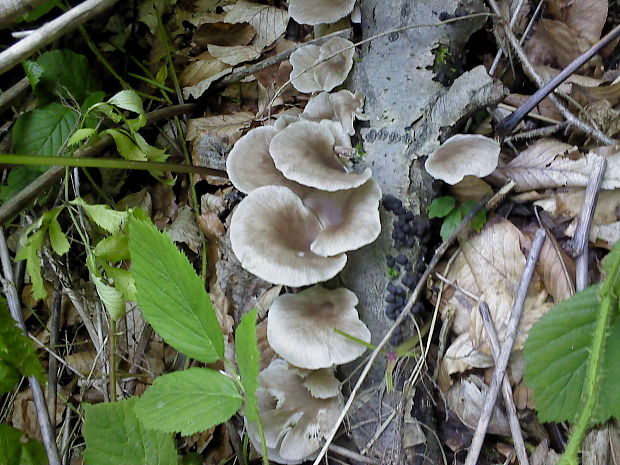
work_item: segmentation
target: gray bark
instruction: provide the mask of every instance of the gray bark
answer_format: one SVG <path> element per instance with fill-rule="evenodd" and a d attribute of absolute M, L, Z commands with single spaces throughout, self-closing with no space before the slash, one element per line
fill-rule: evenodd
<path fill-rule="evenodd" d="M 441 141 L 458 128 L 458 124 L 475 111 L 498 102 L 503 97 L 503 88 L 488 77 L 482 66 L 462 74 L 448 89 L 433 79 L 434 50 L 443 45 L 458 55 L 471 35 L 485 23 L 485 17 L 460 21 L 447 25 L 419 28 L 393 33 L 363 45 L 348 88 L 361 91 L 366 97 L 365 112 L 370 118 L 369 124 L 360 131 L 364 150 L 367 154 L 360 163 L 361 168 L 370 167 L 385 194 L 395 195 L 415 214 L 424 213 L 434 194 L 432 181 L 424 170 L 422 157 L 433 151 Z M 386 464 L 421 463 L 434 464 L 443 462 L 435 436 L 430 431 L 434 429 L 432 383 L 419 383 L 412 393 L 403 395 L 402 387 L 412 368 L 412 362 L 404 364 L 396 377 L 395 392 L 385 393 L 385 373 L 387 360 L 380 356 L 365 382 L 363 391 L 354 405 L 349 419 L 350 431 L 357 446 L 362 449 L 375 440 L 368 453 Z M 374 345 L 380 341 L 392 323 L 384 314 L 386 287 L 389 281 L 385 259 L 387 254 L 398 255 L 404 252 L 414 264 L 418 260 L 419 248 L 395 250 L 391 239 L 393 216 L 381 208 L 382 232 L 376 243 L 349 254 L 348 264 L 341 276 L 344 285 L 356 293 L 360 301 L 358 308 L 361 318 L 370 328 Z M 437 23 L 440 11 L 453 13 L 458 5 L 456 0 L 415 1 L 407 0 L 363 0 L 361 4 L 363 39 L 407 25 Z M 482 11 L 482 1 L 473 1 L 463 5 L 470 14 Z M 397 413 L 386 429 L 375 439 L 380 427 L 395 409 Z M 359 362 L 344 368 L 349 374 Z"/>

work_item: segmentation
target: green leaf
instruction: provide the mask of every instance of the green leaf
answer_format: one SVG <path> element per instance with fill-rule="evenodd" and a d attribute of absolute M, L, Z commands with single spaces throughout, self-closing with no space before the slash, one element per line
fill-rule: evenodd
<path fill-rule="evenodd" d="M 85 419 L 82 431 L 86 444 L 86 449 L 83 455 L 86 465 L 178 465 L 177 453 L 174 440 L 171 434 L 145 428 L 138 419 L 134 410 L 137 398 L 130 398 L 122 401 L 92 405 L 84 403 Z"/>
<path fill-rule="evenodd" d="M 120 155 L 127 160 L 148 161 L 148 157 L 124 131 L 116 129 L 107 129 L 104 133 L 112 136 L 115 142 L 115 144 Z"/>
<path fill-rule="evenodd" d="M 25 243 L 16 255 L 16 260 L 26 260 L 26 269 L 30 277 L 32 288 L 32 294 L 34 299 L 42 299 L 47 297 L 47 292 L 44 286 L 41 270 L 41 260 L 38 255 L 42 248 L 45 230 L 42 228 L 30 235 Z"/>
<path fill-rule="evenodd" d="M 40 176 L 44 171 L 46 170 L 38 167 L 26 166 L 18 166 L 10 170 L 5 185 L 0 186 L 0 202 L 3 202 L 11 198 Z"/>
<path fill-rule="evenodd" d="M 20 154 L 58 156 L 63 145 L 77 125 L 78 113 L 58 103 L 51 103 L 40 108 L 35 109 L 20 116 L 13 127 L 12 134 L 16 153 Z"/>
<path fill-rule="evenodd" d="M 75 131 L 68 140 L 67 143 L 69 146 L 77 144 L 90 137 L 97 132 L 94 128 L 82 128 Z"/>
<path fill-rule="evenodd" d="M 85 56 L 73 52 L 69 50 L 54 50 L 41 54 L 34 62 L 39 70 L 36 79 L 29 78 L 36 94 L 39 98 L 48 99 L 52 96 L 57 96 L 64 99 L 72 98 L 80 104 L 90 94 L 99 89 L 99 85 Z"/>
<path fill-rule="evenodd" d="M 117 289 L 105 283 L 101 277 L 91 274 L 91 278 L 95 285 L 97 292 L 107 311 L 110 317 L 113 321 L 117 321 L 124 316 L 126 310 L 125 305 L 125 300 L 121 292 Z"/>
<path fill-rule="evenodd" d="M 524 347 L 524 356 L 526 361 L 525 382 L 533 391 L 540 421 L 573 421 L 579 410 L 585 379 L 587 363 L 599 306 L 598 292 L 601 285 L 595 285 L 575 294 L 571 298 L 561 302 L 543 316 L 530 331 Z"/>
<path fill-rule="evenodd" d="M 48 232 L 50 240 L 51 246 L 55 253 L 62 256 L 68 252 L 70 248 L 70 245 L 66 236 L 62 230 L 60 225 L 57 219 L 53 218 L 50 222 L 48 228 Z"/>
<path fill-rule="evenodd" d="M 47 458 L 43 444 L 37 440 L 31 439 L 26 442 L 22 442 L 21 439 L 24 435 L 21 431 L 5 424 L 0 424 L 0 463 L 4 465 L 48 465 Z"/>
<path fill-rule="evenodd" d="M 618 361 L 620 358 L 620 318 L 616 317 L 614 324 L 611 327 L 607 335 L 601 371 L 601 378 L 599 396 L 597 400 L 597 407 L 594 412 L 593 419 L 594 424 L 607 421 L 612 416 L 620 420 L 620 393 L 620 364 Z"/>
<path fill-rule="evenodd" d="M 455 209 L 451 212 L 450 212 L 443 222 L 440 231 L 440 236 L 444 241 L 457 229 L 460 224 L 462 220 L 462 214 L 460 209 Z"/>
<path fill-rule="evenodd" d="M 36 376 L 39 380 L 43 380 L 43 369 L 36 354 L 33 342 L 21 332 L 10 314 L 5 300 L 0 297 L 0 359 L 20 372 L 24 376 Z"/>
<path fill-rule="evenodd" d="M 69 203 L 83 207 L 87 214 L 93 222 L 106 231 L 111 234 L 116 234 L 121 231 L 128 217 L 128 213 L 115 210 L 107 205 L 97 204 L 88 204 L 81 198 L 77 198 Z"/>
<path fill-rule="evenodd" d="M 141 99 L 135 91 L 129 90 L 122 90 L 110 98 L 106 103 L 113 105 L 122 109 L 126 110 L 142 115 L 144 114 L 143 104 Z"/>
<path fill-rule="evenodd" d="M 169 345 L 191 357 L 205 363 L 212 363 L 224 356 L 223 336 L 217 320 L 213 306 L 201 280 L 197 275 L 185 255 L 177 249 L 167 234 L 159 232 L 153 225 L 131 218 L 129 226 L 129 246 L 133 272 L 137 293 L 137 299 L 145 318 Z"/>
<path fill-rule="evenodd" d="M 18 381 L 22 378 L 19 372 L 16 368 L 4 361 L 0 360 L 0 394 L 7 393 L 13 390 Z"/>
<path fill-rule="evenodd" d="M 474 231 L 480 232 L 486 222 L 486 211 L 483 207 L 476 212 L 472 218 L 469 223 Z M 463 203 L 460 208 L 462 212 L 462 217 L 464 217 L 473 209 L 477 206 L 476 202 L 470 200 Z"/>
<path fill-rule="evenodd" d="M 122 268 L 117 268 L 102 264 L 103 268 L 105 269 L 106 273 L 114 282 L 115 287 L 123 296 L 127 301 L 136 302 L 137 300 L 135 282 L 132 275 L 129 271 Z"/>
<path fill-rule="evenodd" d="M 205 368 L 191 368 L 187 370 L 166 374 L 155 379 L 154 383 L 135 404 L 135 411 L 139 419 L 147 427 L 168 432 L 178 432 L 186 436 L 208 429 L 227 420 L 238 411 L 242 404 L 242 398 L 234 382 L 229 378 L 219 372 Z"/>
<path fill-rule="evenodd" d="M 128 237 L 126 233 L 118 233 L 103 239 L 98 243 L 93 252 L 99 258 L 113 262 L 120 262 L 118 261 L 129 259 Z"/>
<path fill-rule="evenodd" d="M 46 0 L 35 8 L 27 13 L 22 17 L 20 21 L 28 22 L 35 21 L 50 11 L 55 7 L 58 6 L 59 0 Z"/>
<path fill-rule="evenodd" d="M 428 216 L 430 219 L 435 218 L 442 218 L 446 216 L 454 209 L 456 201 L 454 197 L 450 196 L 445 196 L 443 197 L 439 197 L 434 199 L 428 207 Z"/>
<path fill-rule="evenodd" d="M 253 309 L 252 311 L 243 316 L 242 320 L 235 332 L 235 349 L 240 378 L 245 394 L 245 415 L 249 422 L 256 422 L 258 419 L 258 408 L 256 394 L 256 390 L 258 387 L 258 379 L 260 360 L 260 354 L 257 347 L 256 326 L 257 310 Z"/>

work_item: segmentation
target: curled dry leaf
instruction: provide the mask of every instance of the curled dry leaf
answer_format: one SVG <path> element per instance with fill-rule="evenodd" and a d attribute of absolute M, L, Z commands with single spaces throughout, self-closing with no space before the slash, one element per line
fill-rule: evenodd
<path fill-rule="evenodd" d="M 256 35 L 250 44 L 262 52 L 263 48 L 272 44 L 285 32 L 289 17 L 288 13 L 282 9 L 266 5 L 262 5 L 244 0 L 238 0 L 227 12 L 225 19 L 225 23 L 248 23 L 254 28 Z"/>
<path fill-rule="evenodd" d="M 255 46 L 243 46 L 239 45 L 233 46 L 223 46 L 213 45 L 209 44 L 207 48 L 211 55 L 227 65 L 234 66 L 238 64 L 258 58 L 261 54 L 261 49 Z"/>
<path fill-rule="evenodd" d="M 198 98 L 209 88 L 212 82 L 228 74 L 232 71 L 232 67 L 214 57 L 208 51 L 201 54 L 183 70 L 179 76 L 179 80 L 183 88 L 183 94 L 185 98 L 193 97 Z"/>
<path fill-rule="evenodd" d="M 466 176 L 484 177 L 492 173 L 497 166 L 500 152 L 500 145 L 492 139 L 479 135 L 466 135 L 460 134 L 451 137 L 447 140 L 429 156 L 425 163 L 425 169 L 433 178 L 442 180 L 447 183 L 453 185 L 459 182 Z"/>
<path fill-rule="evenodd" d="M 484 353 L 474 349 L 473 345 L 468 333 L 463 333 L 454 340 L 447 350 L 442 361 L 442 369 L 446 374 L 450 375 L 454 373 L 460 373 L 475 368 L 486 368 L 494 366 L 493 357 L 489 354 Z"/>
<path fill-rule="evenodd" d="M 575 264 L 573 259 L 566 254 L 558 244 L 554 242 L 551 238 L 547 237 L 543 244 L 537 264 L 537 270 L 545 287 L 554 300 L 556 304 L 570 297 L 575 291 L 575 285 L 574 281 L 575 271 Z"/>

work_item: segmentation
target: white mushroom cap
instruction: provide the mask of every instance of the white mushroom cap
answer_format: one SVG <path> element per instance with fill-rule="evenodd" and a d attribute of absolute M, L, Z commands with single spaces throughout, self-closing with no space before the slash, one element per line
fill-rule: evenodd
<path fill-rule="evenodd" d="M 347 15 L 352 11 L 355 4 L 355 0 L 295 0 L 290 2 L 289 9 L 289 14 L 297 23 L 313 25 L 322 24 L 330 24 L 335 22 Z"/>
<path fill-rule="evenodd" d="M 297 115 L 283 113 L 283 114 L 279 115 L 279 116 L 276 120 L 273 127 L 278 130 L 281 130 L 285 128 L 291 124 L 296 122 L 299 121 L 299 116 Z"/>
<path fill-rule="evenodd" d="M 425 169 L 433 178 L 442 180 L 447 183 L 453 185 L 461 181 L 464 177 L 469 175 L 481 178 L 487 176 L 493 172 L 497 166 L 500 152 L 500 145 L 492 139 L 481 135 L 463 135 L 459 134 L 451 137 L 447 140 L 429 156 L 425 163 Z"/>
<path fill-rule="evenodd" d="M 351 136 L 355 134 L 353 123 L 355 118 L 362 119 L 368 119 L 362 112 L 364 101 L 362 93 L 358 92 L 353 93 L 347 90 L 342 90 L 335 93 L 322 92 L 310 99 L 301 115 L 301 118 L 317 122 L 326 119 L 340 122 L 347 134 Z"/>
<path fill-rule="evenodd" d="M 346 264 L 347 258 L 344 253 L 333 257 L 322 257 L 315 254 L 310 250 L 310 246 L 320 231 L 321 225 L 315 214 L 302 204 L 301 199 L 288 188 L 281 186 L 265 186 L 254 190 L 239 204 L 233 213 L 229 229 L 232 249 L 244 268 L 262 279 L 272 283 L 295 287 L 308 285 L 327 280 L 336 275 Z"/>
<path fill-rule="evenodd" d="M 330 91 L 335 87 L 343 83 L 352 67 L 355 50 L 352 42 L 339 37 L 335 37 L 325 42 L 322 46 L 308 45 L 301 47 L 291 54 L 289 60 L 293 68 L 291 74 L 293 86 L 300 92 L 309 93 L 317 91 Z"/>
<path fill-rule="evenodd" d="M 333 192 L 328 192 L 313 190 L 303 197 L 303 203 L 315 213 L 322 225 L 322 229 L 309 248 L 315 253 L 322 256 L 333 256 L 351 250 L 355 250 L 374 241 L 378 236 L 381 230 L 380 216 L 378 206 L 382 195 L 381 190 L 377 182 L 372 178 L 358 188 Z"/>
<path fill-rule="evenodd" d="M 331 398 L 340 394 L 341 387 L 341 383 L 334 375 L 332 368 L 323 368 L 325 369 L 313 370 L 296 369 L 303 379 L 303 384 L 311 393 L 313 397 L 323 399 Z"/>
<path fill-rule="evenodd" d="M 259 374 L 259 387 L 256 392 L 259 406 L 259 413 L 265 436 L 269 459 L 281 463 L 300 463 L 318 450 L 322 441 L 336 423 L 342 402 L 340 395 L 324 399 L 315 398 L 303 384 L 302 377 L 283 360 L 275 358 L 269 366 Z M 260 451 L 260 437 L 257 425 L 246 421 L 250 438 L 255 447 Z"/>
<path fill-rule="evenodd" d="M 348 289 L 342 288 L 330 290 L 318 285 L 295 294 L 287 294 L 279 296 L 269 309 L 267 336 L 270 345 L 276 353 L 295 366 L 308 369 L 319 369 L 350 362 L 360 356 L 367 348 L 363 345 L 335 332 L 335 328 L 349 335 L 369 343 L 371 336 L 367 326 L 359 319 L 355 306 L 359 303 L 356 295 Z"/>
<path fill-rule="evenodd" d="M 269 145 L 272 139 L 279 131 L 273 127 L 264 126 L 252 129 L 235 143 L 226 160 L 226 167 L 229 178 L 235 187 L 243 193 L 249 193 L 259 187 L 270 185 L 278 185 L 288 187 L 299 194 L 304 191 L 303 187 L 296 183 L 285 178 L 281 172 L 277 170 L 269 153 Z"/>
<path fill-rule="evenodd" d="M 363 184 L 371 177 L 372 173 L 370 169 L 366 169 L 362 174 L 349 173 L 335 152 L 335 148 L 348 141 L 343 139 L 344 131 L 336 132 L 334 122 L 325 120 L 320 123 L 308 121 L 299 121 L 288 126 L 273 137 L 269 150 L 277 169 L 281 171 L 285 177 L 303 185 L 331 192 L 339 190 L 355 188 Z"/>

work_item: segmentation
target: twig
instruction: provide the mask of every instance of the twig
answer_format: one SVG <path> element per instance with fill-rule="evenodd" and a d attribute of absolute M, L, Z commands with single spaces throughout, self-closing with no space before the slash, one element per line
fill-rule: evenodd
<path fill-rule="evenodd" d="M 551 126 L 547 126 L 511 135 L 505 138 L 504 141 L 506 143 L 524 139 L 534 139 L 542 137 L 548 137 L 553 134 L 563 129 L 567 126 L 566 122 L 561 122 L 563 123 L 558 123 Z"/>
<path fill-rule="evenodd" d="M 494 409 L 502 380 L 504 376 L 517 332 L 527 293 L 545 237 L 545 230 L 541 228 L 537 230 L 530 249 L 513 304 L 509 321 L 506 330 L 505 337 L 500 356 L 497 362 L 493 376 L 481 414 L 464 465 L 474 465 L 478 462 L 478 458 L 481 450 L 492 413 Z"/>
<path fill-rule="evenodd" d="M 528 465 L 529 461 L 516 410 L 513 400 L 511 387 L 508 378 L 504 376 L 502 383 L 502 391 L 504 402 L 508 416 L 510 428 L 519 462 L 522 465 Z M 488 306 L 486 302 L 481 302 L 478 308 L 482 320 L 494 361 L 497 363 L 500 357 L 500 347 L 497 335 Z"/>
<path fill-rule="evenodd" d="M 59 343 L 59 337 L 61 313 L 62 301 L 62 285 L 57 278 L 54 288 L 54 297 L 52 305 L 50 328 L 50 336 L 49 345 L 51 350 L 55 350 Z M 49 357 L 48 362 L 48 376 L 47 397 L 49 405 L 50 417 L 55 419 L 57 400 L 57 377 L 58 363 L 57 359 L 53 357 Z M 51 424 L 53 433 L 55 436 L 55 422 Z"/>
<path fill-rule="evenodd" d="M 511 181 L 504 186 L 492 197 L 485 204 L 484 199 L 474 208 L 468 213 L 453 233 L 438 247 L 426 269 L 422 275 L 411 295 L 407 303 L 397 318 L 373 351 L 368 359 L 339 416 L 334 426 L 327 437 L 326 441 L 312 465 L 319 465 L 322 459 L 325 455 L 339 428 L 351 407 L 357 395 L 373 364 L 384 347 L 388 342 L 393 332 L 408 316 L 412 307 L 417 300 L 423 289 L 430 274 L 438 263 L 441 258 L 455 240 L 458 235 L 480 209 L 493 204 L 497 202 L 499 198 L 503 199 L 515 184 Z"/>
<path fill-rule="evenodd" d="M 28 380 L 30 385 L 36 410 L 38 420 L 44 444 L 48 458 L 49 465 L 61 465 L 60 457 L 52 428 L 47 405 L 42 388 L 38 380 L 35 376 L 28 376 Z M 3 228 L 0 226 L 0 259 L 2 263 L 3 275 L 2 282 L 7 299 L 11 315 L 23 333 L 27 336 L 26 326 L 21 311 L 21 306 L 13 278 L 8 248 L 6 242 Z"/>
<path fill-rule="evenodd" d="M 607 165 L 606 157 L 598 156 L 595 160 L 593 169 L 589 177 L 588 183 L 586 187 L 584 199 L 579 216 L 578 223 L 571 245 L 573 256 L 576 257 L 576 291 L 583 291 L 588 285 L 588 244 L 590 232 L 596 206 Z"/>
<path fill-rule="evenodd" d="M 0 225 L 3 225 L 38 196 L 43 191 L 55 183 L 62 179 L 66 171 L 64 167 L 53 167 L 48 170 L 6 202 L 0 206 Z M 172 106 L 154 111 L 147 114 L 147 124 L 151 124 L 157 121 L 179 114 L 188 113 L 194 110 L 196 106 L 191 104 Z M 74 152 L 74 158 L 93 157 L 114 143 L 113 139 L 110 135 L 105 135 L 90 145 Z"/>
<path fill-rule="evenodd" d="M 598 129 L 589 125 L 578 118 L 553 94 L 549 94 L 549 98 L 562 114 L 569 124 L 577 128 L 581 131 L 595 138 L 606 145 L 613 145 L 614 141 Z M 521 62 L 523 69 L 528 76 L 533 80 L 535 84 L 541 88 L 545 86 L 545 83 L 532 65 L 516 37 L 508 27 L 504 26 L 505 34 Z M 501 12 L 495 0 L 488 0 L 488 2 L 494 12 L 501 17 Z M 499 125 L 496 130 L 498 134 L 506 136 L 516 124 L 508 129 L 503 129 Z M 520 117 L 519 122 L 531 109 L 531 108 Z"/>
<path fill-rule="evenodd" d="M 547 123 L 554 124 L 561 124 L 564 122 L 536 113 L 532 113 L 526 116 L 529 118 Z M 509 111 L 513 111 L 517 110 L 517 107 L 503 103 L 497 104 L 497 108 Z"/>
<path fill-rule="evenodd" d="M 19 81 L 15 84 L 2 93 L 0 95 L 0 112 L 5 107 L 13 103 L 13 101 L 20 97 L 30 86 L 28 78 L 24 77 Z"/>
<path fill-rule="evenodd" d="M 101 13 L 115 4 L 119 0 L 86 0 L 55 19 L 45 24 L 38 29 L 7 49 L 0 53 L 0 75 L 26 59 L 35 53 L 40 49 L 53 42 L 63 35 L 72 30 Z"/>
<path fill-rule="evenodd" d="M 358 453 L 352 451 L 346 448 L 334 444 L 330 444 L 329 451 L 335 454 L 348 458 L 353 459 L 354 461 L 363 463 L 371 465 L 379 465 L 379 461 L 362 455 Z"/>
<path fill-rule="evenodd" d="M 522 7 L 525 2 L 522 0 L 518 0 L 518 3 L 512 16 L 510 19 L 509 26 L 512 29 L 515 25 L 519 16 Z M 493 76 L 496 69 L 503 54 L 503 49 L 500 47 L 497 52 L 493 62 L 488 72 L 489 76 Z"/>

